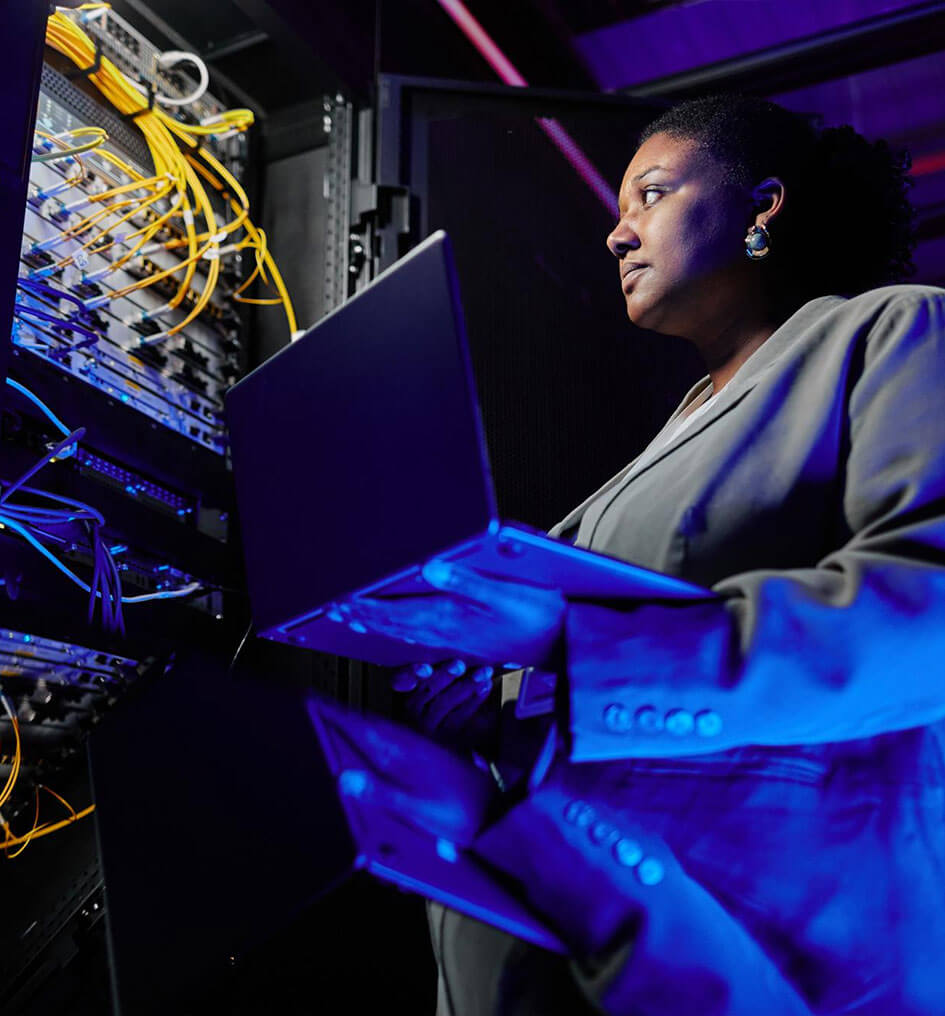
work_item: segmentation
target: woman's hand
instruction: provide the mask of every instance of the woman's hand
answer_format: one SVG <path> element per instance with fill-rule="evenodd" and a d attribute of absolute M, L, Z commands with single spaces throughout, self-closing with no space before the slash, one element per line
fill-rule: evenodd
<path fill-rule="evenodd" d="M 558 591 L 484 576 L 463 566 L 435 559 L 423 567 L 422 576 L 427 586 L 437 591 L 411 595 L 383 597 L 357 596 L 346 604 L 351 620 L 368 630 L 432 649 L 443 649 L 443 659 L 458 657 L 465 660 L 494 661 L 516 661 L 519 666 L 533 665 L 550 669 L 563 629 L 567 601 Z"/>
<path fill-rule="evenodd" d="M 498 711 L 489 700 L 493 685 L 494 668 L 490 666 L 471 666 L 459 658 L 436 666 L 426 663 L 414 664 L 397 672 L 392 679 L 393 690 L 406 693 L 405 712 L 411 726 L 435 740 L 458 749 L 487 751 L 497 735 Z"/>

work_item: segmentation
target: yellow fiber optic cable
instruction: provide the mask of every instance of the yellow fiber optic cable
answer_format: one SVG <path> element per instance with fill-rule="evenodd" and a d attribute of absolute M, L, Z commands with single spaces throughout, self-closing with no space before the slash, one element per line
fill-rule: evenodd
<path fill-rule="evenodd" d="M 11 710 L 6 696 L 2 696 L 2 703 L 13 728 L 15 744 L 14 760 L 4 788 L 0 793 L 0 809 L 9 798 L 18 777 L 22 758 L 19 724 L 15 713 Z"/>
<path fill-rule="evenodd" d="M 25 840 L 33 840 L 53 833 L 91 814 L 95 809 L 95 805 L 93 804 L 77 812 L 72 816 L 54 823 L 42 825 L 37 829 L 23 836 L 8 838 L 0 842 L 0 848 L 6 849 L 20 844 Z M 9 832 L 9 827 L 5 827 Z"/>
<path fill-rule="evenodd" d="M 296 330 L 294 312 L 284 283 L 264 240 L 249 219 L 249 203 L 237 180 L 195 139 L 233 131 L 245 131 L 253 122 L 253 112 L 243 109 L 229 110 L 200 125 L 182 124 L 159 108 L 143 108 L 141 94 L 109 59 L 102 58 L 96 71 L 89 74 L 89 79 L 120 112 L 133 116 L 147 143 L 154 163 L 155 175 L 170 174 L 181 196 L 185 238 L 162 245 L 168 250 L 186 246 L 188 254 L 178 266 L 157 273 L 109 295 L 113 299 L 155 283 L 183 269 L 185 274 L 169 306 L 178 306 L 188 293 L 198 259 L 210 255 L 212 261 L 202 293 L 185 319 L 167 332 L 174 335 L 206 307 L 219 277 L 219 258 L 213 254 L 214 247 L 218 252 L 220 240 L 243 226 L 257 252 L 257 272 L 266 281 L 267 268 L 284 309 L 292 332 Z M 88 35 L 60 8 L 48 20 L 47 42 L 79 66 L 95 66 L 95 46 Z M 234 219 L 218 225 L 197 171 L 227 199 L 234 213 Z M 202 171 L 195 159 L 185 160 L 180 148 L 193 150 L 215 170 L 216 176 Z M 194 226 L 194 212 L 203 217 L 205 229 L 199 234 Z M 96 10 L 106 5 L 92 4 L 79 9 Z M 220 177 L 225 187 L 217 187 Z"/>
<path fill-rule="evenodd" d="M 34 819 L 32 828 L 22 839 L 23 841 L 16 851 L 12 853 L 7 853 L 7 858 L 12 859 L 18 856 L 24 851 L 35 834 L 39 826 L 39 787 L 35 787 L 35 798 Z M 6 843 L 13 839 L 11 830 L 8 824 L 4 822 L 4 828 L 6 835 L 4 843 L 0 845 L 7 849 Z"/>
<path fill-rule="evenodd" d="M 143 208 L 164 197 L 171 191 L 169 186 L 165 191 L 159 192 L 146 201 L 137 201 L 123 202 L 122 204 L 131 203 L 133 207 L 90 239 L 79 245 L 77 249 L 67 256 L 56 263 L 56 268 L 63 268 L 74 263 L 80 251 L 86 251 L 90 254 L 101 254 L 119 242 L 126 241 L 133 236 L 151 229 L 151 236 L 160 229 L 160 224 L 152 223 L 124 237 L 122 241 L 115 239 L 100 247 L 92 246 L 117 227 L 135 215 Z M 130 254 L 125 256 L 122 262 L 127 261 L 134 254 Z M 112 263 L 111 270 L 119 267 L 119 263 Z"/>
<path fill-rule="evenodd" d="M 108 137 L 107 132 L 101 128 L 88 126 L 74 129 L 63 133 L 74 138 L 92 135 L 93 140 L 74 146 L 62 145 L 59 150 L 41 153 L 33 153 L 31 161 L 41 163 L 52 161 L 85 153 L 101 146 Z M 62 139 L 54 135 L 50 135 L 45 132 L 37 130 L 35 133 L 46 140 L 61 144 Z"/>
<path fill-rule="evenodd" d="M 35 795 L 35 802 L 33 826 L 28 833 L 20 837 L 13 837 L 9 825 L 4 825 L 7 835 L 4 841 L 0 843 L 0 847 L 7 850 L 19 840 L 19 848 L 12 853 L 7 853 L 7 858 L 12 859 L 20 855 L 36 836 L 40 829 L 48 828 L 48 822 L 41 827 L 39 823 L 40 801 L 40 790 L 44 790 L 59 801 L 70 813 L 70 818 L 64 821 L 68 824 L 77 820 L 79 816 L 72 805 L 63 797 L 51 788 L 43 784 L 37 784 L 34 789 Z"/>

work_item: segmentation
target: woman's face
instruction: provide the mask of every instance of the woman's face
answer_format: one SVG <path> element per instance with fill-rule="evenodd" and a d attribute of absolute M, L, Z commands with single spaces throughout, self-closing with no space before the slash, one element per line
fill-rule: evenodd
<path fill-rule="evenodd" d="M 621 288 L 625 296 L 628 316 L 635 325 L 660 332 L 697 339 L 702 329 L 724 317 L 754 280 L 746 270 L 753 267 L 744 256 L 744 236 L 751 219 L 751 195 L 726 181 L 723 167 L 712 155 L 688 139 L 656 133 L 638 149 L 626 171 L 619 194 L 620 220 L 607 239 L 608 248 L 618 258 Z"/>

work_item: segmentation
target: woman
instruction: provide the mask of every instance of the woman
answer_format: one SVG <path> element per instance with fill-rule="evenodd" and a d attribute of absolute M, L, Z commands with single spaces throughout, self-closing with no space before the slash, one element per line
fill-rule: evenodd
<path fill-rule="evenodd" d="M 711 587 L 718 598 L 688 605 L 571 603 L 537 590 L 518 616 L 517 658 L 558 672 L 558 740 L 502 817 L 480 835 L 473 849 L 507 878 L 573 949 L 571 961 L 554 957 L 437 907 L 430 918 L 441 971 L 439 1016 L 600 1012 L 636 1014 L 941 1014 L 945 1008 L 945 742 L 945 413 L 945 291 L 892 285 L 909 266 L 909 217 L 903 164 L 847 127 L 818 133 L 801 119 L 761 99 L 714 98 L 683 104 L 649 126 L 621 184 L 619 221 L 608 238 L 631 322 L 694 342 L 709 369 L 645 452 L 552 531 L 561 538 Z M 412 693 L 411 710 L 427 731 L 447 736 L 481 715 L 480 684 L 455 663 L 441 667 Z M 516 608 L 495 584 L 454 570 L 437 581 L 501 616 Z M 484 635 L 481 620 L 470 652 L 506 660 L 512 646 Z M 454 639 L 464 618 L 443 600 L 438 623 Z"/>

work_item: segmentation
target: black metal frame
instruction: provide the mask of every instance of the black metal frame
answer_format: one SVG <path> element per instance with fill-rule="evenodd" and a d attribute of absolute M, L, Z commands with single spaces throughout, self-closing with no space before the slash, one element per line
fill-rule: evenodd
<path fill-rule="evenodd" d="M 714 64 L 620 89 L 621 94 L 641 98 L 670 98 L 674 101 L 720 91 L 767 95 L 795 89 L 929 54 L 945 48 L 945 2 L 935 0 L 902 10 L 884 14 L 826 32 Z"/>
<path fill-rule="evenodd" d="M 362 190 L 362 204 L 354 206 L 352 219 L 374 212 L 375 232 L 372 241 L 372 277 L 389 266 L 425 234 L 426 150 L 425 125 L 435 113 L 509 112 L 537 117 L 560 116 L 582 111 L 623 110 L 654 115 L 666 107 L 664 102 L 653 99 L 539 88 L 527 88 L 397 75 L 380 75 L 378 82 L 378 94 L 373 187 Z"/>

